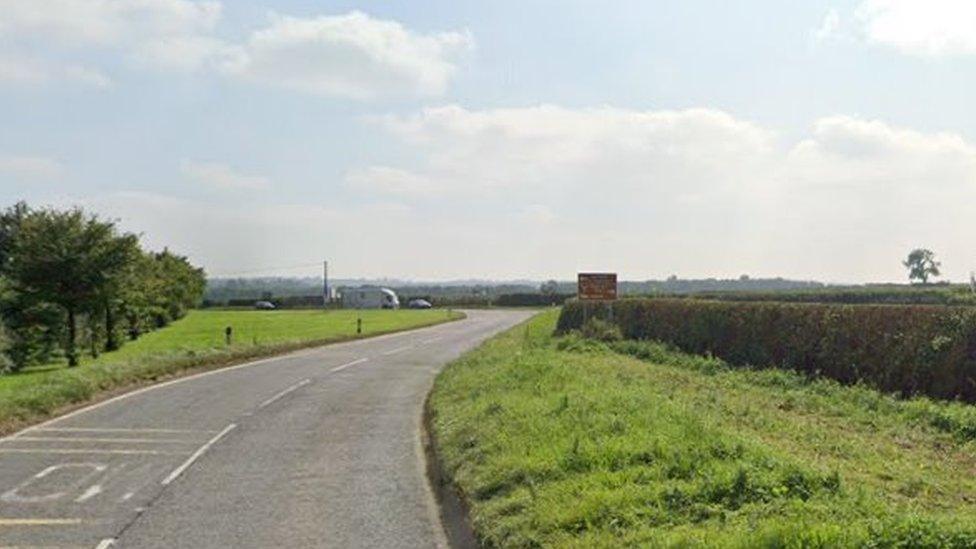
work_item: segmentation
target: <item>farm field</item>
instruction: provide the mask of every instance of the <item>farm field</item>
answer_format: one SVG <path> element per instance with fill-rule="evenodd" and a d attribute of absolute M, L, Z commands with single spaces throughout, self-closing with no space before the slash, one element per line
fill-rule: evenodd
<path fill-rule="evenodd" d="M 463 317 L 461 313 L 438 310 L 355 311 L 351 310 L 327 311 L 220 311 L 196 310 L 167 327 L 144 335 L 140 339 L 126 343 L 120 350 L 84 360 L 80 366 L 69 369 L 62 363 L 30 368 L 18 373 L 0 376 L 0 433 L 9 432 L 20 426 L 55 414 L 66 406 L 91 400 L 101 394 L 124 387 L 148 382 L 187 370 L 218 366 L 247 359 L 305 347 L 375 335 L 435 324 Z M 226 345 L 224 331 L 227 326 L 233 327 L 232 345 Z M 357 317 L 363 320 L 363 335 L 357 335 Z"/>
<path fill-rule="evenodd" d="M 475 534 L 483 545 L 513 547 L 719 546 L 730 547 L 973 547 L 976 540 L 976 407 L 927 399 L 900 400 L 863 386 L 843 386 L 831 380 L 806 378 L 785 370 L 732 369 L 720 360 L 679 353 L 649 342 L 595 342 L 573 335 L 553 337 L 558 312 L 546 312 L 494 339 L 448 366 L 436 381 L 428 409 L 435 450 L 447 475 L 467 502 Z"/>

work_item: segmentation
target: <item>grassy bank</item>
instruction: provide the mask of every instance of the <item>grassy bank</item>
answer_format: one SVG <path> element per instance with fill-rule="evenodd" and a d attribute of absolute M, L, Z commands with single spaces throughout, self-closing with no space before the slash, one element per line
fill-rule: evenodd
<path fill-rule="evenodd" d="M 109 392 L 167 377 L 189 370 L 216 367 L 252 358 L 320 344 L 376 335 L 443 322 L 464 315 L 442 311 L 361 311 L 363 335 L 356 336 L 358 311 L 193 311 L 185 318 L 166 328 L 150 333 L 112 353 L 84 361 L 81 366 L 70 369 L 61 364 L 36 367 L 14 374 L 0 376 L 0 433 L 7 433 L 22 426 L 51 416 L 71 405 L 87 402 Z M 232 345 L 226 345 L 224 331 L 227 326 L 233 327 Z"/>
<path fill-rule="evenodd" d="M 830 381 L 808 379 L 786 371 L 730 369 L 718 360 L 680 354 L 652 344 L 625 342 L 610 346 L 573 337 L 551 337 L 557 314 L 549 312 L 493 340 L 449 366 L 437 380 L 430 402 L 436 451 L 470 507 L 473 525 L 484 546 L 634 546 L 836 547 L 976 547 L 976 443 L 964 426 L 976 418 L 970 406 L 924 400 L 901 401 L 861 386 L 845 387 Z"/>

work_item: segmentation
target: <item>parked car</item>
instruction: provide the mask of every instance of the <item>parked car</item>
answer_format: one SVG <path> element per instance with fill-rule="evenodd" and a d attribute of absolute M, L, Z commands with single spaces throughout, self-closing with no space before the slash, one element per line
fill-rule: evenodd
<path fill-rule="evenodd" d="M 254 303 L 254 308 L 258 310 L 273 310 L 277 308 L 272 302 L 266 301 L 258 301 Z"/>
<path fill-rule="evenodd" d="M 428 301 L 424 299 L 413 299 L 408 302 L 407 308 L 412 309 L 432 309 L 432 304 Z"/>

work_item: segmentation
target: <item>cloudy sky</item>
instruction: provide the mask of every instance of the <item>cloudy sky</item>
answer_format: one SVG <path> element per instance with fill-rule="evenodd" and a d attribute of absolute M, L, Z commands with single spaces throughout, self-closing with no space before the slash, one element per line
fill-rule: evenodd
<path fill-rule="evenodd" d="M 570 278 L 580 269 L 615 270 L 626 278 L 768 276 L 855 282 L 904 279 L 899 261 L 915 245 L 935 249 L 950 279 L 965 280 L 976 265 L 976 5 L 969 0 L 719 1 L 429 0 L 402 2 L 123 0 L 0 0 L 0 203 L 77 204 L 119 220 L 155 248 L 169 245 L 216 274 L 316 274 L 313 263 L 328 257 L 336 277 L 389 276 L 423 279 L 478 278 Z"/>

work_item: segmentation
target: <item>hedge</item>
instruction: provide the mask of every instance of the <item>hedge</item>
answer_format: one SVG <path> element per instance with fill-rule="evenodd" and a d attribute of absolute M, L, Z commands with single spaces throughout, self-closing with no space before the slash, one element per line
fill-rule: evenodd
<path fill-rule="evenodd" d="M 714 355 L 733 365 L 786 368 L 812 375 L 822 375 L 846 383 L 866 382 L 884 391 L 905 395 L 924 394 L 932 397 L 976 402 L 976 309 L 969 307 L 728 302 L 676 299 L 621 300 L 612 304 L 569 302 L 563 308 L 557 329 L 561 332 L 582 328 L 585 316 L 609 319 L 619 326 L 625 338 L 662 341 L 687 352 Z"/>
<path fill-rule="evenodd" d="M 514 293 L 500 295 L 495 301 L 495 306 L 510 307 L 540 307 L 558 305 L 562 304 L 576 294 L 553 294 L 531 293 Z"/>

